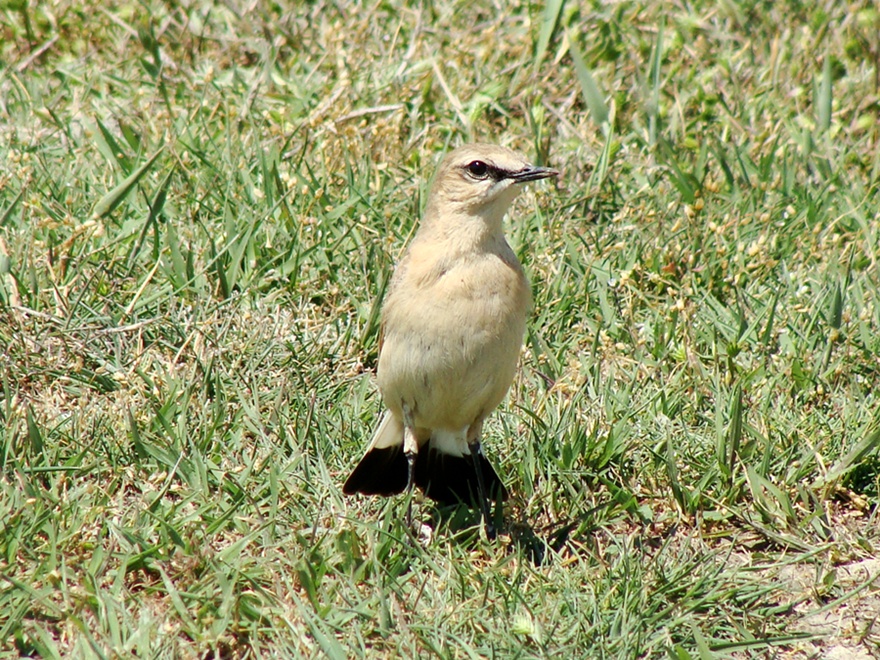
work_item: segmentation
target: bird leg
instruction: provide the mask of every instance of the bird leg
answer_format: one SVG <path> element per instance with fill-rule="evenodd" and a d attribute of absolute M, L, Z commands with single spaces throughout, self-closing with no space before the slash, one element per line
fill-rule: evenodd
<path fill-rule="evenodd" d="M 416 436 L 412 413 L 408 406 L 404 404 L 402 408 L 404 420 L 404 453 L 407 463 L 407 484 L 406 488 L 407 504 L 405 523 L 408 528 L 412 529 L 412 504 L 415 479 L 415 467 L 418 451 L 418 441 Z"/>
<path fill-rule="evenodd" d="M 482 520 L 486 528 L 486 534 L 489 539 L 495 539 L 496 532 L 493 520 L 492 520 L 487 489 L 483 478 L 481 457 L 482 457 L 481 441 L 483 421 L 481 420 L 476 422 L 468 429 L 467 436 L 468 447 L 470 452 L 476 477 L 477 485 L 477 494 Z"/>
<path fill-rule="evenodd" d="M 477 491 L 477 495 L 481 512 L 481 516 L 486 529 L 486 535 L 490 540 L 495 538 L 496 532 L 491 516 L 488 495 L 484 482 L 480 458 L 482 454 L 481 445 L 479 435 L 477 438 L 469 443 L 468 447 L 472 458 L 474 469 L 476 473 Z"/>

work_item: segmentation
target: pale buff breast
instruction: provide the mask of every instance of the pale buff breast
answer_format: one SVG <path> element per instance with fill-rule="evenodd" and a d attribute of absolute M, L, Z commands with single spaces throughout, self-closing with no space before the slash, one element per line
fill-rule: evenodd
<path fill-rule="evenodd" d="M 416 427 L 459 431 L 486 417 L 503 399 L 514 377 L 524 333 L 531 293 L 521 267 L 506 242 L 501 242 L 492 251 L 460 258 L 449 265 L 420 256 L 418 269 L 403 263 L 400 276 L 409 280 L 408 287 L 396 282 L 383 309 L 384 341 L 378 365 L 378 382 L 386 405 L 399 416 L 402 401 L 413 410 Z"/>

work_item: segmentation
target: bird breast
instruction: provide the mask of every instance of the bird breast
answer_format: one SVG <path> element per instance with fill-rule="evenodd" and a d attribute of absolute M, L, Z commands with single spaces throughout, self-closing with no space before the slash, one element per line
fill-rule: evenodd
<path fill-rule="evenodd" d="M 413 411 L 415 425 L 419 428 L 458 431 L 484 418 L 501 402 L 514 377 L 530 305 L 530 291 L 520 264 L 503 238 L 494 249 L 453 258 L 431 258 L 443 250 L 423 251 L 415 244 L 399 267 L 383 310 L 384 338 L 378 366 L 378 383 L 387 407 L 399 415 L 403 403 Z"/>

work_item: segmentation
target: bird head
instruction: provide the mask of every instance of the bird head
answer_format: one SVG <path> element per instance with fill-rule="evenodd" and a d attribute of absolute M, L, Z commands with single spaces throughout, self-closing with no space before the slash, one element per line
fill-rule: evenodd
<path fill-rule="evenodd" d="M 524 183 L 558 175 L 557 171 L 549 168 L 532 165 L 522 156 L 507 148 L 486 144 L 470 144 L 458 148 L 446 155 L 438 169 L 429 197 L 426 219 L 439 216 L 477 216 L 490 225 L 500 227 L 501 220 Z"/>

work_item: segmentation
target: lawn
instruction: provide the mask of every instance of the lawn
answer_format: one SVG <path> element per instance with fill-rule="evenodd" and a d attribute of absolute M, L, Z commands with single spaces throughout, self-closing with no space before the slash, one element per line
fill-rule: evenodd
<path fill-rule="evenodd" d="M 0 656 L 215 658 L 295 657 L 604 658 L 871 658 L 880 655 L 880 144 L 880 11 L 872 0 L 837 2 L 766 1 L 475 3 L 450 0 L 310 3 L 4 0 L 0 13 Z M 504 533 L 492 542 L 479 534 L 475 512 L 415 501 L 416 517 L 435 528 L 431 540 L 419 542 L 404 527 L 404 499 L 343 498 L 340 485 L 362 454 L 382 409 L 374 381 L 380 305 L 395 263 L 415 229 L 433 170 L 446 150 L 470 140 L 504 144 L 561 171 L 559 180 L 533 185 L 512 208 L 506 231 L 532 282 L 535 301 L 515 386 L 487 425 L 483 447 L 511 491 Z"/>

